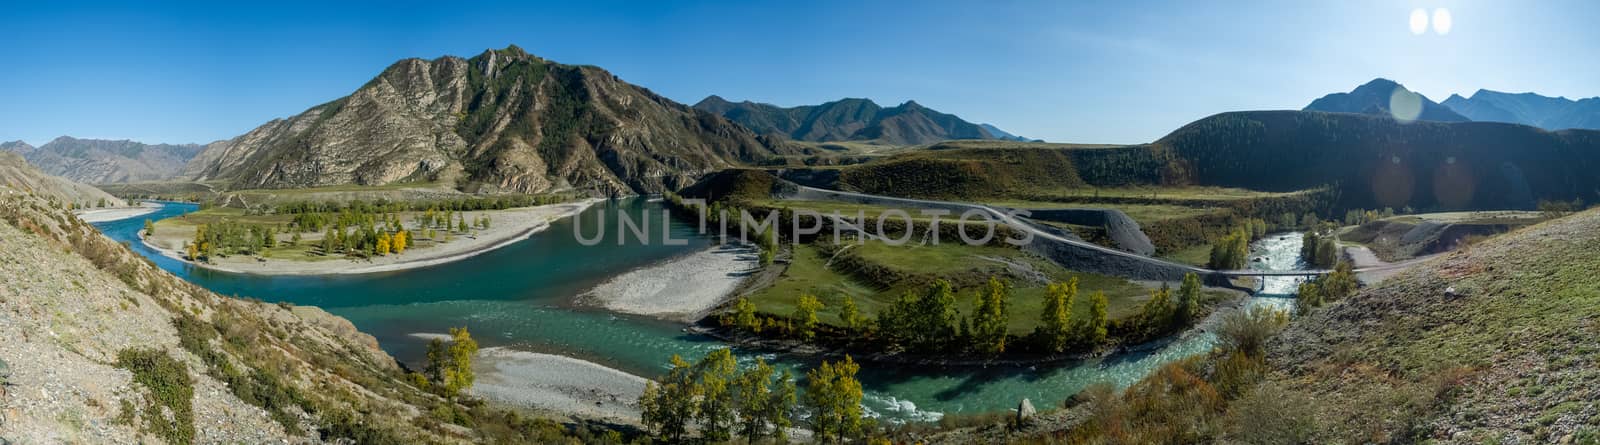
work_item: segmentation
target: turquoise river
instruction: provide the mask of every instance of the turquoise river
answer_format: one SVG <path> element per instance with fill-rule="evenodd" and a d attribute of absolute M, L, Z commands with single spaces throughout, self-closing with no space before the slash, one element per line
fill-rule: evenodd
<path fill-rule="evenodd" d="M 663 372 L 672 353 L 693 359 L 724 345 L 710 338 L 684 333 L 682 324 L 613 313 L 576 304 L 575 298 L 598 283 L 626 271 L 708 247 L 713 240 L 696 234 L 692 225 L 666 218 L 661 204 L 638 197 L 601 203 L 526 240 L 456 262 L 405 271 L 354 275 L 308 276 L 267 276 L 210 271 L 168 258 L 144 246 L 137 237 L 145 219 L 160 220 L 197 210 L 194 204 L 168 203 L 156 213 L 96 224 L 108 237 L 123 241 L 167 271 L 225 295 L 318 306 L 347 319 L 378 339 L 383 348 L 402 361 L 415 364 L 422 354 L 423 341 L 411 333 L 444 333 L 448 327 L 468 325 L 483 345 L 573 356 L 651 378 Z M 933 420 L 946 413 L 980 413 L 1012 409 L 1025 397 L 1037 404 L 1057 404 L 1084 387 L 1100 381 L 1127 386 L 1164 362 L 1208 351 L 1215 339 L 1208 333 L 1197 333 L 1154 347 L 1100 359 L 1048 366 L 932 369 L 894 369 L 889 365 L 865 364 L 861 375 L 867 394 L 864 404 L 875 415 L 894 420 Z M 612 229 L 598 245 L 585 246 L 576 241 L 575 224 L 582 223 L 585 237 L 593 237 L 600 217 L 612 228 L 621 213 L 649 223 L 649 234 L 658 242 L 643 243 L 631 238 L 620 246 Z M 1251 267 L 1270 269 L 1296 269 L 1299 235 L 1272 235 L 1253 246 L 1252 257 L 1266 257 Z M 1269 279 L 1249 304 L 1286 304 L 1294 286 L 1293 279 Z M 660 242 L 663 223 L 669 224 L 673 239 L 689 239 L 687 245 L 670 246 Z M 804 359 L 766 355 L 768 359 L 793 367 L 810 366 Z"/>

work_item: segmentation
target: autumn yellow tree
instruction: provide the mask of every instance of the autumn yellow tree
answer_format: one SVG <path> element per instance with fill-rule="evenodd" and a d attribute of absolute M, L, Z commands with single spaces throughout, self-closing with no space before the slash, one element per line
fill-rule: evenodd
<path fill-rule="evenodd" d="M 824 306 L 817 297 L 807 294 L 802 294 L 799 298 L 796 304 L 796 310 L 793 317 L 798 327 L 798 332 L 803 339 L 810 340 L 814 338 L 815 332 L 815 328 L 819 321 L 817 315 L 817 311 L 823 308 Z"/>
<path fill-rule="evenodd" d="M 410 245 L 409 233 L 403 230 L 395 233 L 392 240 L 391 239 L 390 251 L 395 254 L 401 254 Z"/>
<path fill-rule="evenodd" d="M 1078 277 L 1073 277 L 1065 283 L 1052 283 L 1047 286 L 1045 308 L 1041 316 L 1041 323 L 1036 329 L 1037 334 L 1045 343 L 1047 349 L 1053 352 L 1063 352 L 1071 343 L 1073 339 L 1073 321 L 1071 316 L 1078 290 Z"/>
<path fill-rule="evenodd" d="M 824 362 L 808 373 L 808 390 L 806 394 L 806 401 L 812 412 L 811 421 L 813 431 L 819 443 L 839 443 L 861 432 L 863 411 L 861 405 L 863 394 L 862 385 L 855 377 L 860 368 L 847 354 L 843 361 L 834 363 Z"/>
<path fill-rule="evenodd" d="M 375 249 L 378 255 L 384 255 L 391 251 L 391 237 L 386 233 L 380 233 L 377 237 L 376 245 Z"/>

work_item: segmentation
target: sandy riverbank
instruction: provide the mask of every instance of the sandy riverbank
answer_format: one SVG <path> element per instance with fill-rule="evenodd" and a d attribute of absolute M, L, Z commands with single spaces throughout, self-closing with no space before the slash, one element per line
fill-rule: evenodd
<path fill-rule="evenodd" d="M 474 360 L 475 384 L 467 391 L 472 395 L 492 402 L 524 408 L 631 424 L 639 423 L 640 412 L 637 401 L 646 383 L 644 378 L 587 361 L 558 355 L 525 352 L 495 347 L 481 349 Z"/>
<path fill-rule="evenodd" d="M 74 211 L 78 218 L 87 223 L 95 223 L 136 217 L 156 212 L 162 208 L 163 204 L 151 202 L 143 202 L 138 206 L 111 208 L 86 209 Z"/>
<path fill-rule="evenodd" d="M 652 316 L 683 321 L 693 321 L 721 303 L 735 290 L 743 279 L 758 269 L 758 253 L 754 247 L 724 244 L 621 274 L 597 286 L 583 296 L 582 300 L 618 312 Z"/>
<path fill-rule="evenodd" d="M 213 263 L 196 264 L 200 267 L 228 272 L 270 275 L 300 275 L 355 274 L 393 271 L 425 267 L 469 258 L 528 238 L 548 228 L 552 222 L 574 215 L 603 200 L 589 199 L 577 202 L 480 212 L 473 212 L 491 217 L 494 223 L 490 228 L 480 230 L 473 236 L 456 236 L 450 241 L 424 248 L 409 250 L 403 254 L 361 259 L 338 257 L 317 261 L 273 260 L 262 261 L 253 256 L 234 256 L 218 259 Z M 168 257 L 193 264 L 180 253 L 184 239 L 159 238 L 145 239 L 144 243 Z"/>

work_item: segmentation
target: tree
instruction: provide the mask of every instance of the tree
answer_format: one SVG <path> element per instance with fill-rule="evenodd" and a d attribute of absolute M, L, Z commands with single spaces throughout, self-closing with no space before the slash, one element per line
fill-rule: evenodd
<path fill-rule="evenodd" d="M 432 386 L 448 397 L 453 397 L 462 390 L 471 386 L 475 380 L 475 374 L 472 368 L 472 358 L 480 348 L 465 327 L 449 329 L 451 339 L 447 344 L 444 340 L 435 338 L 429 342 L 426 355 L 428 361 L 424 374 L 436 384 Z"/>
<path fill-rule="evenodd" d="M 391 242 L 390 251 L 395 254 L 401 254 L 410 245 L 410 239 L 409 232 L 402 230 L 395 233 Z"/>
<path fill-rule="evenodd" d="M 696 415 L 702 436 L 711 442 L 720 442 L 728 440 L 734 423 L 734 382 L 737 365 L 729 348 L 721 348 L 713 351 L 695 365 L 696 382 L 700 396 Z"/>
<path fill-rule="evenodd" d="M 1194 317 L 1198 311 L 1201 294 L 1201 285 L 1199 277 L 1196 273 L 1190 272 L 1185 275 L 1178 292 L 1178 301 L 1176 311 L 1177 320 L 1180 325 L 1187 325 L 1192 322 Z"/>
<path fill-rule="evenodd" d="M 334 229 L 330 226 L 322 241 L 322 248 L 324 255 L 329 255 L 334 253 L 337 248 L 337 234 Z"/>
<path fill-rule="evenodd" d="M 818 323 L 817 310 L 824 308 L 823 304 L 814 296 L 807 294 L 801 294 L 796 304 L 796 310 L 793 317 L 795 322 L 798 327 L 798 332 L 802 338 L 809 341 L 814 338 L 814 329 Z"/>
<path fill-rule="evenodd" d="M 1336 240 L 1331 236 L 1322 238 L 1317 247 L 1315 261 L 1315 265 L 1319 267 L 1332 267 L 1339 259 L 1339 254 Z"/>
<path fill-rule="evenodd" d="M 1171 288 L 1164 282 L 1159 289 L 1152 292 L 1151 298 L 1145 302 L 1141 309 L 1141 317 L 1146 326 L 1160 330 L 1169 327 L 1173 317 L 1175 309 L 1171 300 Z"/>
<path fill-rule="evenodd" d="M 986 355 L 993 356 L 1004 353 L 1006 344 L 1008 317 L 1006 305 L 1011 292 L 1011 285 L 991 275 L 986 292 L 979 295 L 976 309 L 973 315 L 973 325 L 970 333 L 978 350 Z"/>
<path fill-rule="evenodd" d="M 1102 291 L 1097 291 L 1091 297 L 1091 307 L 1088 321 L 1085 323 L 1086 329 L 1086 337 L 1091 344 L 1097 344 L 1105 340 L 1108 334 L 1107 324 L 1108 308 L 1108 299 Z"/>
<path fill-rule="evenodd" d="M 769 402 L 763 414 L 767 423 L 774 427 L 774 436 L 779 444 L 787 441 L 787 434 L 786 430 L 792 423 L 790 419 L 798 399 L 797 387 L 794 379 L 789 370 L 783 370 L 777 380 L 775 388 L 770 395 Z"/>
<path fill-rule="evenodd" d="M 1323 305 L 1324 301 L 1323 295 L 1320 288 L 1315 280 L 1309 280 L 1300 284 L 1297 290 L 1296 301 L 1297 311 L 1301 314 L 1309 313 L 1313 309 Z"/>
<path fill-rule="evenodd" d="M 758 235 L 758 246 L 760 251 L 759 256 L 760 264 L 764 266 L 770 265 L 773 261 L 779 248 L 777 240 L 777 235 L 775 230 L 769 228 L 763 230 Z"/>
<path fill-rule="evenodd" d="M 767 436 L 770 427 L 781 442 L 784 435 L 784 429 L 790 425 L 789 415 L 796 401 L 796 394 L 794 382 L 787 370 L 774 381 L 775 369 L 759 357 L 754 366 L 739 374 L 735 381 L 735 409 L 738 415 L 738 433 L 745 438 L 747 443 L 755 443 Z"/>
<path fill-rule="evenodd" d="M 1341 261 L 1334 266 L 1333 271 L 1328 274 L 1318 278 L 1324 298 L 1329 301 L 1337 301 L 1353 295 L 1359 287 L 1359 282 L 1349 262 Z"/>
<path fill-rule="evenodd" d="M 1071 342 L 1073 335 L 1072 312 L 1078 290 L 1078 277 L 1074 276 L 1065 283 L 1053 283 L 1047 286 L 1045 297 L 1046 299 L 1039 326 L 1036 331 L 1045 344 L 1046 349 L 1053 352 L 1063 352 Z"/>
<path fill-rule="evenodd" d="M 688 424 L 696 415 L 698 385 L 695 384 L 692 366 L 676 354 L 671 357 L 672 367 L 668 374 L 660 379 L 660 384 L 648 383 L 639 403 L 642 412 L 641 419 L 646 428 L 651 429 L 671 442 L 680 442 L 688 430 Z"/>
<path fill-rule="evenodd" d="M 1222 270 L 1242 269 L 1247 262 L 1249 253 L 1248 248 L 1251 235 L 1248 230 L 1242 228 L 1234 230 L 1216 241 L 1212 247 L 1208 263 L 1209 268 Z"/>
<path fill-rule="evenodd" d="M 378 235 L 376 244 L 374 246 L 373 253 L 377 255 L 385 255 L 389 253 L 391 249 L 391 241 L 389 235 L 385 233 Z"/>
<path fill-rule="evenodd" d="M 464 233 L 470 231 L 465 221 L 464 215 L 458 215 L 458 221 L 456 227 L 458 232 Z"/>
<path fill-rule="evenodd" d="M 199 252 L 198 245 L 192 242 L 189 242 L 185 245 L 187 253 L 187 258 L 191 261 L 198 261 L 199 257 Z"/>
<path fill-rule="evenodd" d="M 735 304 L 734 325 L 738 328 L 753 333 L 759 333 L 762 325 L 755 312 L 755 305 L 746 298 L 740 297 Z"/>
<path fill-rule="evenodd" d="M 1318 254 L 1318 249 L 1320 245 L 1320 236 L 1314 231 L 1308 231 L 1302 235 L 1302 244 L 1300 252 L 1300 256 L 1303 261 L 1314 266 L 1317 260 Z"/>
<path fill-rule="evenodd" d="M 812 411 L 811 422 L 813 431 L 818 441 L 824 443 L 839 443 L 859 433 L 862 427 L 862 411 L 861 402 L 863 395 L 861 383 L 855 377 L 860 367 L 847 355 L 842 362 L 824 362 L 808 373 L 807 405 Z"/>
<path fill-rule="evenodd" d="M 860 314 L 853 297 L 849 295 L 845 295 L 842 302 L 839 317 L 847 329 L 852 330 L 856 330 L 862 328 L 865 322 Z"/>
<path fill-rule="evenodd" d="M 941 279 L 935 281 L 924 294 L 918 296 L 909 290 L 878 317 L 879 332 L 892 342 L 919 350 L 933 350 L 956 336 L 959 317 L 956 311 L 954 290 L 948 281 Z"/>
<path fill-rule="evenodd" d="M 302 239 L 300 232 L 296 231 L 291 234 L 290 245 L 293 246 L 298 246 Z"/>
<path fill-rule="evenodd" d="M 469 387 L 475 382 L 475 374 L 471 366 L 472 358 L 478 351 L 479 347 L 476 341 L 472 339 L 470 333 L 466 327 L 450 329 L 452 341 L 449 347 L 449 352 L 453 368 L 449 372 L 449 378 L 444 382 L 448 390 L 453 394 Z"/>
<path fill-rule="evenodd" d="M 738 417 L 738 433 L 749 443 L 755 443 L 766 435 L 767 421 L 765 414 L 771 402 L 772 389 L 770 380 L 776 371 L 761 358 L 757 358 L 756 365 L 740 373 L 735 380 L 734 404 Z"/>
<path fill-rule="evenodd" d="M 145 219 L 144 224 L 143 233 L 145 237 L 149 237 L 153 235 L 155 228 L 153 224 L 153 221 L 149 219 Z"/>

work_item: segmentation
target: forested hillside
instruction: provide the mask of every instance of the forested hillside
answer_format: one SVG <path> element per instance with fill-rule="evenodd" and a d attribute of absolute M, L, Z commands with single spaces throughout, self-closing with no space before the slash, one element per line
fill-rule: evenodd
<path fill-rule="evenodd" d="M 1551 132 L 1528 126 L 1482 122 L 1448 123 L 1423 122 L 1403 123 L 1386 117 L 1339 113 L 1268 111 L 1221 113 L 1185 126 L 1154 143 L 1155 150 L 1182 160 L 1187 183 L 1284 192 L 1337 183 L 1341 202 L 1351 208 L 1478 209 L 1531 209 L 1541 200 L 1595 202 L 1600 196 L 1600 176 L 1593 174 L 1600 165 L 1600 132 L 1581 130 Z"/>

